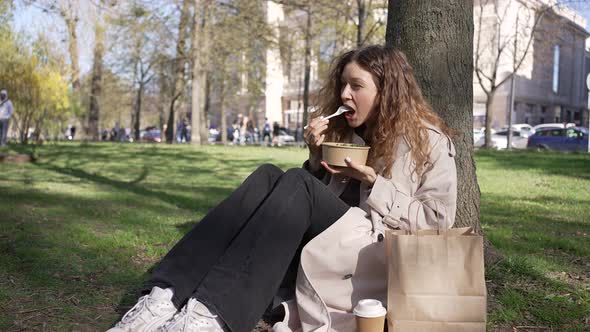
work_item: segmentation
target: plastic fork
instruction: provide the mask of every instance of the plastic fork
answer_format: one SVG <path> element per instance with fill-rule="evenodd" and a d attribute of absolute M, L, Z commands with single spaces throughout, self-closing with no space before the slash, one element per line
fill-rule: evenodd
<path fill-rule="evenodd" d="M 330 115 L 322 119 L 326 120 L 331 118 L 342 114 L 346 112 L 351 111 L 351 109 L 345 106 L 340 106 L 337 110 L 337 111 Z M 304 129 L 307 129 L 308 125 L 306 125 L 305 127 L 304 125 Z"/>

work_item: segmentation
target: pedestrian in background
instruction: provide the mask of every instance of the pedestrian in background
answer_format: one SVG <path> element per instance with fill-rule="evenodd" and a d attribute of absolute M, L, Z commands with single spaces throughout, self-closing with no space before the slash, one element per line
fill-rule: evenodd
<path fill-rule="evenodd" d="M 6 139 L 9 128 L 10 119 L 14 111 L 12 103 L 8 98 L 7 90 L 2 90 L 0 93 L 0 146 L 6 145 Z"/>
<path fill-rule="evenodd" d="M 272 143 L 273 146 L 277 146 L 278 144 L 279 135 L 280 131 L 280 127 L 278 123 L 278 122 L 275 121 L 273 124 Z"/>
<path fill-rule="evenodd" d="M 265 122 L 263 130 L 263 135 L 262 140 L 266 145 L 267 141 L 269 144 L 271 141 L 271 126 L 268 120 L 268 118 L 265 118 Z M 268 136 L 268 141 L 267 139 Z"/>

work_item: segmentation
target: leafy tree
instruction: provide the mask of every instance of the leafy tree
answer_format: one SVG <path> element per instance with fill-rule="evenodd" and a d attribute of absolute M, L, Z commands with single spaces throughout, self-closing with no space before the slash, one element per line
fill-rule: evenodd
<path fill-rule="evenodd" d="M 170 101 L 168 118 L 166 132 L 165 130 L 166 142 L 170 144 L 173 143 L 174 138 L 175 116 L 176 108 L 184 92 L 185 82 L 185 65 L 187 61 L 187 52 L 186 43 L 189 36 L 189 32 L 188 28 L 190 15 L 191 4 L 191 0 L 183 0 L 180 15 L 180 19 L 178 25 L 178 31 L 176 47 L 176 56 L 174 70 L 174 83 L 172 86 L 172 97 Z"/>
<path fill-rule="evenodd" d="M 23 0 L 25 4 L 35 6 L 41 9 L 45 12 L 55 15 L 63 20 L 66 26 L 68 35 L 68 46 L 70 65 L 71 83 L 74 91 L 79 93 L 80 87 L 80 75 L 79 62 L 78 39 L 78 34 L 77 30 L 80 13 L 80 0 Z"/>
<path fill-rule="evenodd" d="M 207 49 L 206 67 L 208 79 L 213 96 L 208 97 L 214 99 L 221 111 L 221 126 L 222 142 L 227 143 L 227 125 L 228 109 L 235 113 L 244 110 L 250 119 L 257 123 L 264 119 L 259 119 L 256 111 L 260 106 L 265 87 L 264 75 L 266 68 L 265 51 L 269 45 L 274 42 L 273 35 L 264 15 L 263 2 L 259 1 L 236 0 L 230 2 L 218 3 L 210 8 L 210 18 L 211 23 L 206 31 L 211 44 Z"/>
<path fill-rule="evenodd" d="M 39 142 L 44 135 L 47 139 L 52 136 L 57 137 L 61 129 L 60 124 L 69 116 L 68 112 L 70 107 L 69 82 L 67 78 L 61 56 L 54 50 L 46 37 L 42 36 L 31 46 L 26 46 L 18 36 L 13 34 L 9 29 L 5 28 L 4 33 L 0 35 L 0 42 L 3 46 L 0 50 L 0 71 L 3 75 L 3 87 L 8 90 L 15 108 L 14 118 L 21 142 L 27 143 L 31 135 Z"/>
<path fill-rule="evenodd" d="M 159 20 L 155 18 L 151 8 L 141 3 L 135 2 L 125 2 L 118 5 L 119 15 L 111 19 L 115 32 L 112 43 L 116 46 L 112 49 L 112 55 L 116 55 L 113 65 L 121 76 L 128 78 L 134 91 L 131 114 L 131 125 L 135 140 L 139 140 L 142 116 L 142 107 L 146 87 L 155 75 L 154 67 L 158 64 L 159 53 L 157 48 L 161 26 Z"/>

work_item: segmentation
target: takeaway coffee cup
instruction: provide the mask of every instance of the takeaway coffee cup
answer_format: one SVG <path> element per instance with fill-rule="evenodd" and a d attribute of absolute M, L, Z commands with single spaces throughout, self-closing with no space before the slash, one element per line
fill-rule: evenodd
<path fill-rule="evenodd" d="M 386 314 L 386 310 L 382 304 L 379 300 L 371 299 L 364 299 L 359 301 L 357 305 L 353 311 L 356 317 L 357 327 L 357 332 L 383 332 L 384 328 L 385 318 Z"/>

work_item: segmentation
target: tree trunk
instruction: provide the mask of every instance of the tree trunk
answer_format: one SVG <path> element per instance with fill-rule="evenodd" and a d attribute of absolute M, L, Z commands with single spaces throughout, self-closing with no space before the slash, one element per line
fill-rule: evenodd
<path fill-rule="evenodd" d="M 63 11 L 61 14 L 65 22 L 67 27 L 69 40 L 68 49 L 70 57 L 70 63 L 72 87 L 75 93 L 80 91 L 80 79 L 79 77 L 80 73 L 78 59 L 77 32 L 76 33 L 77 17 L 69 17 L 71 16 Z"/>
<path fill-rule="evenodd" d="M 140 82 L 138 90 L 137 90 L 135 106 L 134 127 L 134 138 L 136 142 L 140 142 L 140 135 L 141 113 L 142 101 L 144 85 Z"/>
<path fill-rule="evenodd" d="M 227 123 L 226 114 L 224 106 L 225 91 L 225 83 L 223 79 L 222 78 L 221 83 L 219 89 L 220 89 L 220 93 L 219 98 L 220 98 L 221 122 L 221 137 L 222 143 L 223 145 L 227 145 Z"/>
<path fill-rule="evenodd" d="M 387 35 L 387 44 L 392 45 L 404 51 L 413 67 L 417 79 L 427 100 L 431 103 L 432 107 L 455 132 L 464 134 L 453 138 L 457 152 L 456 158 L 458 186 L 456 226 L 472 226 L 478 233 L 483 234 L 479 218 L 480 208 L 480 192 L 476 176 L 473 155 L 473 99 L 473 8 L 472 1 L 464 0 L 450 0 L 433 2 L 429 0 L 389 0 Z M 486 262 L 491 263 L 498 259 L 490 243 L 486 240 Z"/>
<path fill-rule="evenodd" d="M 200 80 L 202 95 L 201 102 L 200 123 L 201 129 L 200 127 L 201 144 L 208 144 L 209 132 L 207 116 L 209 110 L 210 94 L 210 73 L 209 68 L 211 39 L 212 33 L 211 29 L 208 25 L 208 20 L 211 14 L 211 10 L 212 0 L 203 0 L 203 18 L 201 26 L 202 37 L 203 39 L 201 54 L 201 63 Z"/>
<path fill-rule="evenodd" d="M 177 44 L 176 51 L 176 59 L 174 83 L 172 100 L 170 101 L 169 114 L 166 132 L 166 142 L 170 144 L 174 141 L 175 116 L 175 111 L 176 103 L 181 97 L 184 87 L 184 68 L 186 61 L 186 40 L 188 36 L 187 27 L 189 19 L 190 4 L 190 0 L 183 0 L 183 4 L 179 23 Z"/>
<path fill-rule="evenodd" d="M 166 143 L 171 144 L 174 142 L 175 124 L 174 125 L 175 119 L 175 106 L 176 100 L 179 98 L 172 98 L 172 99 L 169 105 L 167 124 L 166 130 L 165 133 Z"/>
<path fill-rule="evenodd" d="M 492 121 L 491 106 L 495 91 L 496 90 L 491 90 L 489 94 L 486 94 L 485 113 L 485 127 L 484 148 L 490 148 L 492 147 L 491 142 L 491 127 Z"/>
<path fill-rule="evenodd" d="M 193 4 L 194 8 L 193 24 L 191 32 L 191 57 L 192 61 L 191 100 L 192 109 L 191 110 L 191 144 L 197 145 L 201 145 L 207 141 L 202 142 L 202 116 L 203 82 L 204 84 L 203 76 L 202 59 L 203 53 L 206 53 L 207 37 L 203 31 L 205 27 L 204 25 L 206 21 L 204 17 L 200 20 L 200 15 L 206 15 L 206 7 L 207 3 L 203 3 L 202 0 L 194 0 Z"/>
<path fill-rule="evenodd" d="M 304 125 L 308 123 L 308 118 L 309 98 L 310 80 L 311 64 L 310 66 L 311 58 L 311 46 L 312 48 L 311 33 L 312 24 L 311 17 L 311 3 L 307 9 L 307 22 L 305 32 L 305 43 L 304 66 L 304 81 L 303 104 L 303 123 Z"/>
<path fill-rule="evenodd" d="M 413 67 L 415 75 L 426 98 L 435 110 L 455 132 L 463 134 L 453 139 L 457 152 L 456 159 L 458 185 L 457 209 L 455 226 L 472 226 L 478 233 L 482 233 L 479 216 L 480 208 L 480 193 L 475 171 L 475 163 L 473 157 L 472 116 L 473 34 L 473 7 L 471 1 L 461 0 L 432 1 L 428 0 L 389 0 L 388 21 L 386 43 L 404 51 Z M 496 260 L 492 250 L 487 250 L 486 255 L 489 263 Z"/>
<path fill-rule="evenodd" d="M 506 149 L 511 151 L 512 147 L 513 134 L 512 127 L 512 117 L 514 109 L 515 86 L 515 82 L 516 78 L 514 74 L 511 77 L 511 89 L 509 105 L 508 112 L 507 126 L 509 129 L 507 133 L 507 144 Z"/>
<path fill-rule="evenodd" d="M 90 100 L 88 119 L 88 135 L 92 141 L 98 141 L 100 136 L 99 133 L 100 110 L 99 101 L 102 89 L 102 66 L 104 50 L 104 27 L 97 21 L 95 29 L 95 39 L 94 60 L 92 74 Z"/>
<path fill-rule="evenodd" d="M 42 144 L 43 142 L 41 138 L 41 133 L 44 126 L 44 121 L 46 117 L 47 112 L 47 108 L 44 108 L 42 116 L 40 117 L 36 120 L 34 125 L 35 129 L 33 135 L 33 136 L 35 140 L 35 144 Z"/>
<path fill-rule="evenodd" d="M 191 127 L 192 127 L 190 140 L 191 144 L 198 145 L 202 145 L 200 132 L 201 130 L 201 116 L 202 108 L 201 110 L 202 88 L 202 82 L 200 70 L 201 66 L 199 62 L 200 58 L 198 54 L 200 49 L 197 47 L 196 36 L 195 39 L 192 51 L 193 59 L 192 67 L 191 94 Z M 194 29 L 197 25 L 196 23 Z"/>
<path fill-rule="evenodd" d="M 158 127 L 160 131 L 161 135 L 164 135 L 164 130 L 165 116 L 166 108 L 168 104 L 166 98 L 169 94 L 169 90 L 166 82 L 164 64 L 160 63 L 158 67 L 158 79 L 159 97 L 158 104 L 159 102 L 158 109 Z"/>
<path fill-rule="evenodd" d="M 201 144 L 208 144 L 209 133 L 209 129 L 208 125 L 207 116 L 209 112 L 210 94 L 210 88 L 209 75 L 208 71 L 205 71 L 203 76 L 202 86 L 204 83 L 203 99 L 202 97 L 203 105 L 201 113 L 200 111 L 201 121 L 201 128 L 200 132 L 201 136 Z"/>
<path fill-rule="evenodd" d="M 364 0 L 357 0 L 358 19 L 357 32 L 357 47 L 361 47 L 363 43 L 363 33 L 365 22 L 365 15 L 366 9 Z"/>

